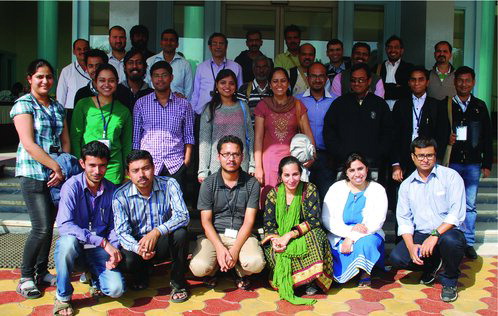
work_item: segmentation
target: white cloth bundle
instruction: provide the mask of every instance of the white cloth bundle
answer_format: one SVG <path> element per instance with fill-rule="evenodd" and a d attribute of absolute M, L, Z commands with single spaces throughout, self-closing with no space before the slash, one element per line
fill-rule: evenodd
<path fill-rule="evenodd" d="M 291 139 L 290 149 L 291 155 L 297 158 L 302 164 L 309 160 L 313 159 L 315 154 L 315 148 L 309 138 L 304 134 L 297 134 Z M 303 167 L 303 171 L 301 176 L 301 180 L 307 182 L 309 181 L 309 177 L 310 171 Z"/>

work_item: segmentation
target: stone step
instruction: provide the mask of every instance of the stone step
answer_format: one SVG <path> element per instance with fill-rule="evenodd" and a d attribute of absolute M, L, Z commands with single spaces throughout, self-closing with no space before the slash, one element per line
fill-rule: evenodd
<path fill-rule="evenodd" d="M 481 178 L 479 183 L 479 187 L 481 188 L 486 187 L 497 188 L 498 186 L 498 178 Z"/>
<path fill-rule="evenodd" d="M 479 204 L 497 204 L 498 202 L 498 192 L 494 191 L 496 192 L 486 193 L 488 192 L 478 192 L 477 197 L 476 203 Z"/>
<path fill-rule="evenodd" d="M 0 214 L 7 212 L 21 213 L 25 213 L 27 212 L 26 208 L 25 203 L 22 196 L 19 191 L 19 193 L 0 193 Z M 0 215 L 0 220 L 3 216 Z"/>

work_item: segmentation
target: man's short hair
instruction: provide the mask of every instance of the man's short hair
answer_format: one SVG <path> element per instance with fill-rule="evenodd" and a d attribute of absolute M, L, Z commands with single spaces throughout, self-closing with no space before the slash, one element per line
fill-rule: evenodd
<path fill-rule="evenodd" d="M 160 39 L 162 40 L 163 36 L 166 34 L 170 34 L 174 35 L 174 36 L 176 40 L 177 43 L 179 41 L 179 37 L 177 32 L 175 32 L 177 31 L 171 28 L 168 29 L 164 29 L 166 30 L 162 31 Z"/>
<path fill-rule="evenodd" d="M 437 50 L 437 46 L 443 44 L 447 45 L 449 48 L 450 53 L 452 53 L 452 45 L 447 41 L 439 41 L 439 42 L 435 44 L 434 49 L 435 52 Z"/>
<path fill-rule="evenodd" d="M 228 45 L 228 40 L 225 34 L 219 32 L 215 32 L 212 34 L 211 35 L 208 40 L 208 45 L 210 46 L 212 45 L 212 41 L 214 37 L 220 37 L 224 38 L 225 44 L 226 45 Z"/>
<path fill-rule="evenodd" d="M 393 35 L 391 36 L 387 39 L 385 43 L 385 44 L 386 49 L 387 47 L 390 43 L 390 42 L 395 41 L 399 41 L 401 49 L 402 48 L 404 48 L 404 44 L 402 39 L 399 37 L 395 35 Z"/>
<path fill-rule="evenodd" d="M 372 72 L 369 66 L 365 63 L 359 63 L 352 65 L 351 70 L 351 74 L 352 76 L 353 72 L 364 69 L 367 75 L 367 77 L 369 80 L 372 76 Z"/>
<path fill-rule="evenodd" d="M 307 74 L 309 74 L 310 69 L 315 65 L 320 65 L 325 69 L 325 73 L 327 69 L 324 64 L 318 61 L 316 61 L 314 62 L 309 66 L 307 70 Z"/>
<path fill-rule="evenodd" d="M 144 34 L 148 39 L 149 37 L 149 32 L 146 26 L 139 24 L 140 25 L 136 25 L 131 28 L 129 34 L 131 39 L 135 34 Z"/>
<path fill-rule="evenodd" d="M 246 40 L 248 40 L 249 36 L 256 34 L 258 34 L 260 38 L 261 39 L 262 39 L 262 35 L 261 31 L 257 30 L 250 30 L 246 32 Z"/>
<path fill-rule="evenodd" d="M 78 41 L 82 41 L 86 42 L 86 43 L 89 47 L 89 41 L 85 39 L 81 38 L 79 38 L 75 40 L 72 45 L 74 51 L 75 47 L 75 46 Z"/>
<path fill-rule="evenodd" d="M 313 48 L 315 56 L 316 54 L 316 48 L 310 43 L 305 43 L 301 45 L 300 45 L 299 49 L 299 53 L 301 53 L 301 49 L 306 46 L 311 46 Z"/>
<path fill-rule="evenodd" d="M 159 69 L 165 69 L 171 76 L 173 73 L 172 66 L 167 62 L 163 60 L 164 61 L 159 61 L 153 64 L 150 70 L 150 76 L 152 77 L 153 72 Z"/>
<path fill-rule="evenodd" d="M 461 66 L 456 70 L 454 74 L 454 78 L 456 79 L 460 76 L 464 74 L 469 74 L 471 75 L 473 80 L 475 80 L 475 72 L 471 67 L 465 66 Z"/>
<path fill-rule="evenodd" d="M 285 27 L 284 32 L 284 37 L 286 37 L 289 32 L 297 32 L 299 37 L 301 37 L 301 31 L 299 27 L 296 25 L 292 24 Z"/>
<path fill-rule="evenodd" d="M 123 61 L 125 65 L 128 61 L 130 59 L 137 54 L 140 54 L 142 62 L 143 63 L 145 68 L 147 67 L 146 60 L 146 59 L 143 52 L 140 50 L 134 47 L 132 47 L 125 55 L 125 56 Z"/>
<path fill-rule="evenodd" d="M 430 73 L 429 72 L 424 66 L 418 65 L 416 66 L 415 66 L 411 69 L 409 74 L 410 76 L 415 72 L 422 72 L 427 80 L 429 80 Z"/>
<path fill-rule="evenodd" d="M 238 145 L 240 149 L 240 152 L 243 153 L 244 147 L 242 140 L 236 136 L 232 135 L 228 135 L 224 136 L 218 141 L 217 148 L 218 153 L 221 153 L 222 145 L 224 145 L 226 143 L 233 143 Z"/>
<path fill-rule="evenodd" d="M 103 63 L 108 63 L 108 59 L 109 59 L 106 53 L 103 51 L 99 49 L 91 49 L 87 51 L 86 51 L 84 55 L 84 61 L 86 65 L 89 57 L 99 57 L 102 59 Z"/>
<path fill-rule="evenodd" d="M 352 48 L 352 54 L 354 53 L 357 48 L 362 47 L 366 48 L 367 49 L 369 54 L 371 54 L 371 50 L 370 45 L 364 42 L 358 42 L 354 44 Z"/>
<path fill-rule="evenodd" d="M 328 40 L 327 46 L 327 50 L 329 46 L 334 45 L 340 45 L 342 49 L 343 47 L 343 42 L 338 39 L 333 39 L 329 41 Z"/>
<path fill-rule="evenodd" d="M 270 69 L 271 67 L 271 62 L 269 58 L 264 55 L 258 55 L 253 59 L 252 66 L 253 70 L 255 66 L 256 66 L 257 62 L 262 61 L 264 60 L 267 64 Z"/>
<path fill-rule="evenodd" d="M 101 142 L 97 141 L 91 141 L 83 146 L 81 150 L 81 158 L 84 162 L 85 161 L 87 156 L 90 156 L 99 158 L 103 158 L 107 160 L 107 162 L 109 162 L 111 154 L 109 149 L 106 145 Z"/>
<path fill-rule="evenodd" d="M 129 170 L 129 165 L 133 162 L 139 160 L 143 160 L 145 159 L 149 161 L 152 166 L 153 164 L 153 159 L 151 155 L 148 151 L 144 150 L 133 150 L 127 155 L 126 160 L 126 169 Z"/>
<path fill-rule="evenodd" d="M 410 149 L 412 154 L 415 153 L 415 149 L 417 148 L 421 148 L 434 147 L 434 149 L 437 153 L 437 145 L 436 141 L 432 138 L 424 137 L 425 136 L 420 136 L 416 138 L 411 142 Z"/>
<path fill-rule="evenodd" d="M 109 30 L 109 35 L 110 35 L 112 30 L 119 30 L 125 33 L 126 36 L 126 32 L 124 28 L 118 25 L 116 25 L 112 27 Z"/>

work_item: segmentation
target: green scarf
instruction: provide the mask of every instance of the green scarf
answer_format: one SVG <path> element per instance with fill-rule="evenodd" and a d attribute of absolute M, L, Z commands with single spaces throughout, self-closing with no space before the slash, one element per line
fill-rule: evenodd
<path fill-rule="evenodd" d="M 307 248 L 305 238 L 297 238 L 289 242 L 284 252 L 279 253 L 275 253 L 276 262 L 273 277 L 273 284 L 277 287 L 281 299 L 284 299 L 293 304 L 298 305 L 313 305 L 317 300 L 303 298 L 295 296 L 293 286 L 291 260 L 294 258 L 299 258 L 307 255 Z M 303 183 L 301 182 L 298 186 L 293 200 L 287 211 L 285 186 L 282 182 L 278 187 L 276 206 L 276 219 L 278 227 L 278 234 L 281 236 L 291 231 L 292 228 L 300 223 L 300 217 Z"/>

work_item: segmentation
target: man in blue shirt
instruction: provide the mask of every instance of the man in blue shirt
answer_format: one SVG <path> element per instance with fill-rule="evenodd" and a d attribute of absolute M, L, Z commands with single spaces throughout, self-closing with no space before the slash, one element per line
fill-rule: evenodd
<path fill-rule="evenodd" d="M 113 200 L 113 207 L 116 233 L 123 249 L 124 265 L 127 271 L 133 275 L 132 289 L 139 290 L 148 287 L 148 271 L 152 268 L 153 262 L 162 261 L 167 258 L 171 258 L 173 262 L 171 274 L 171 302 L 182 302 L 188 299 L 187 284 L 185 278 L 185 272 L 187 265 L 188 241 L 186 227 L 189 222 L 189 214 L 182 196 L 182 192 L 177 181 L 173 178 L 154 176 L 154 166 L 152 157 L 148 151 L 142 150 L 133 150 L 126 158 L 127 174 L 131 180 L 116 190 Z"/>
<path fill-rule="evenodd" d="M 456 171 L 436 164 L 436 152 L 437 146 L 435 140 L 422 137 L 417 137 L 411 144 L 412 159 L 417 169 L 400 186 L 396 213 L 398 225 L 398 235 L 402 236 L 403 240 L 395 246 L 390 256 L 390 261 L 393 266 L 404 269 L 417 270 L 423 270 L 422 278 L 419 283 L 428 285 L 434 282 L 437 273 L 443 266 L 445 271 L 439 274 L 439 278 L 443 287 L 441 297 L 444 302 L 451 302 L 457 300 L 457 280 L 460 272 L 458 268 L 463 258 L 466 244 L 464 233 L 459 229 L 465 218 L 466 208 L 464 181 Z"/>
<path fill-rule="evenodd" d="M 312 131 L 316 144 L 317 157 L 310 169 L 310 182 L 314 183 L 318 189 L 321 202 L 323 200 L 329 188 L 333 183 L 335 174 L 326 150 L 325 143 L 323 137 L 323 132 L 324 118 L 330 106 L 336 97 L 331 95 L 325 88 L 327 81 L 326 68 L 321 62 L 315 62 L 308 67 L 307 75 L 307 79 L 309 87 L 305 92 L 295 95 L 297 99 L 301 100 L 306 107 Z"/>
<path fill-rule="evenodd" d="M 115 298 L 120 297 L 123 293 L 125 288 L 123 276 L 116 268 L 122 257 L 118 249 L 119 245 L 114 229 L 114 223 L 112 209 L 112 197 L 115 190 L 114 184 L 104 178 L 110 156 L 110 152 L 107 146 L 97 141 L 93 141 L 83 146 L 80 164 L 85 171 L 68 179 L 61 189 L 61 197 L 56 221 L 60 236 L 56 243 L 55 256 L 55 263 L 57 274 L 57 287 L 54 311 L 63 311 L 67 313 L 72 310 L 70 303 L 73 290 L 70 278 L 75 266 L 84 267 L 90 272 L 95 287 L 105 295 Z"/>

